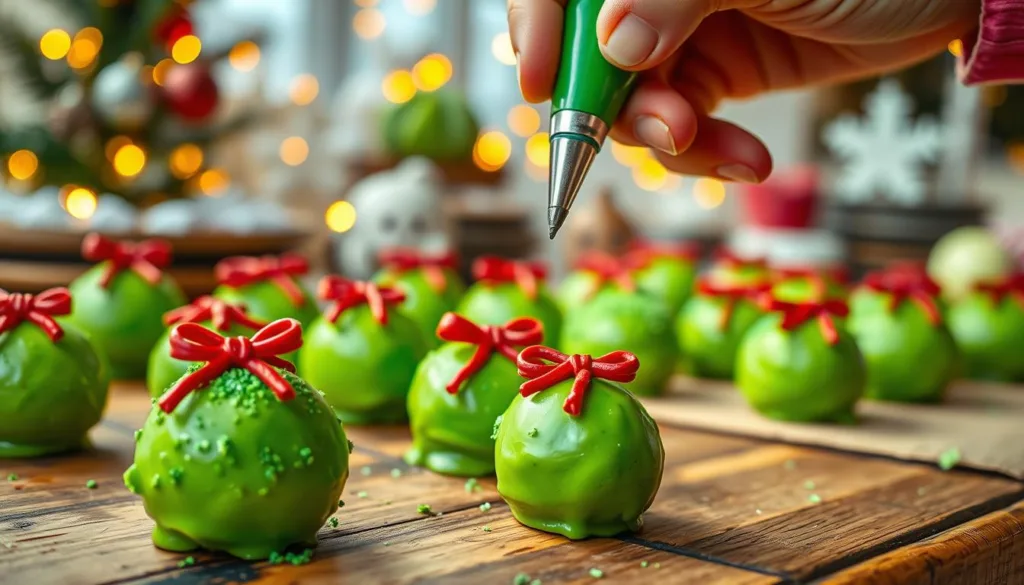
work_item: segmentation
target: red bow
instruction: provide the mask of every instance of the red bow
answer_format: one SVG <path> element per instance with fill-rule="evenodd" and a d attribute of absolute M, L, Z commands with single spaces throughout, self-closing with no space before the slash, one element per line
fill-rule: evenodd
<path fill-rule="evenodd" d="M 47 290 L 37 295 L 13 293 L 0 289 L 0 333 L 12 330 L 25 320 L 37 326 L 55 343 L 63 337 L 63 330 L 53 317 L 66 315 L 70 314 L 72 300 L 68 289 L 61 287 Z"/>
<path fill-rule="evenodd" d="M 373 283 L 352 281 L 339 276 L 329 275 L 322 278 L 318 287 L 318 295 L 322 300 L 334 302 L 325 314 L 325 318 L 333 323 L 337 321 L 338 317 L 346 310 L 364 303 L 368 304 L 375 320 L 381 325 L 386 325 L 388 321 L 387 305 L 404 302 L 406 296 L 401 291 L 390 287 L 379 287 Z"/>
<path fill-rule="evenodd" d="M 505 283 L 512 282 L 517 284 L 531 301 L 536 299 L 538 288 L 538 281 L 546 278 L 546 268 L 542 263 L 513 261 L 493 256 L 484 256 L 477 259 L 472 266 L 472 272 L 475 279 L 487 283 Z"/>
<path fill-rule="evenodd" d="M 942 321 L 942 317 L 934 298 L 939 292 L 938 286 L 925 276 L 925 280 L 921 279 L 919 275 L 911 272 L 895 271 L 873 272 L 866 276 L 863 282 L 863 286 L 873 291 L 886 293 L 890 294 L 889 312 L 895 311 L 905 300 L 911 300 L 923 310 L 930 324 L 937 327 Z"/>
<path fill-rule="evenodd" d="M 298 321 L 290 318 L 277 320 L 256 332 L 250 339 L 244 336 L 226 337 L 195 323 L 183 323 L 172 330 L 170 338 L 170 355 L 174 358 L 187 361 L 206 362 L 202 367 L 178 380 L 158 401 L 159 408 L 170 414 L 189 393 L 203 388 L 232 367 L 244 368 L 256 376 L 283 402 L 295 398 L 295 389 L 275 368 L 294 372 L 294 365 L 278 356 L 296 351 L 302 346 L 302 328 Z"/>
<path fill-rule="evenodd" d="M 290 254 L 285 254 L 278 257 L 271 256 L 257 257 L 233 257 L 222 260 L 215 267 L 215 273 L 218 283 L 234 288 L 269 280 L 275 284 L 287 295 L 294 306 L 299 307 L 305 305 L 305 296 L 294 279 L 306 274 L 309 270 L 308 262 L 301 256 Z"/>
<path fill-rule="evenodd" d="M 577 269 L 589 272 L 595 275 L 597 279 L 592 288 L 584 298 L 590 299 L 603 285 L 610 283 L 616 283 L 619 287 L 628 292 L 636 291 L 636 286 L 630 272 L 631 266 L 603 252 L 592 251 L 583 255 L 576 264 Z"/>
<path fill-rule="evenodd" d="M 728 326 L 738 301 L 746 299 L 756 303 L 760 295 L 770 290 L 772 286 L 768 283 L 753 284 L 745 286 L 722 286 L 714 284 L 709 279 L 703 278 L 698 282 L 697 289 L 698 293 L 705 296 L 725 298 L 725 303 L 719 323 L 719 330 L 724 331 Z"/>
<path fill-rule="evenodd" d="M 764 310 L 783 312 L 782 329 L 791 332 L 812 319 L 817 319 L 823 337 L 830 346 L 836 345 L 840 339 L 833 318 L 834 316 L 843 317 L 847 316 L 849 312 L 848 306 L 843 300 L 823 300 L 811 302 L 792 303 L 776 299 L 766 292 L 761 298 L 761 305 Z"/>
<path fill-rule="evenodd" d="M 582 410 L 584 396 L 593 377 L 621 383 L 627 383 L 633 381 L 639 368 L 639 360 L 634 354 L 621 350 L 612 352 L 597 358 L 578 354 L 570 356 L 548 347 L 536 345 L 525 348 L 519 355 L 517 361 L 519 375 L 529 379 L 520 386 L 521 396 L 526 397 L 546 389 L 564 380 L 574 378 L 571 390 L 563 405 L 563 410 L 572 416 L 578 416 Z"/>
<path fill-rule="evenodd" d="M 896 274 L 901 278 L 909 281 L 929 294 L 936 297 L 941 296 L 941 287 L 928 275 L 927 270 L 924 264 L 920 262 L 906 261 L 898 261 L 892 263 L 884 269 L 883 273 L 890 274 Z"/>
<path fill-rule="evenodd" d="M 725 266 L 732 268 L 741 268 L 745 267 L 756 268 L 767 268 L 767 261 L 763 258 L 744 258 L 737 255 L 727 248 L 722 247 L 717 249 L 714 256 L 717 262 Z"/>
<path fill-rule="evenodd" d="M 492 354 L 497 351 L 515 363 L 518 353 L 514 346 L 527 346 L 540 343 L 543 337 L 542 325 L 536 320 L 531 318 L 521 318 L 512 320 L 501 326 L 480 326 L 457 314 L 448 311 L 441 319 L 436 331 L 439 338 L 445 341 L 470 343 L 478 346 L 470 360 L 460 369 L 446 387 L 449 394 L 456 394 L 463 383 L 484 366 Z"/>
<path fill-rule="evenodd" d="M 252 319 L 245 313 L 246 309 L 244 304 L 233 305 L 210 296 L 204 296 L 197 299 L 192 303 L 167 312 L 163 317 L 166 326 L 188 322 L 198 323 L 209 320 L 218 331 L 227 331 L 233 323 L 254 330 L 262 328 L 265 324 Z"/>
<path fill-rule="evenodd" d="M 102 288 L 108 288 L 114 277 L 124 270 L 131 269 L 150 284 L 155 285 L 159 283 L 162 277 L 161 269 L 169 265 L 172 259 L 172 247 L 168 241 L 156 239 L 145 240 L 137 243 L 115 241 L 96 233 L 90 233 L 83 239 L 81 253 L 86 260 L 93 262 L 109 261 L 104 273 L 101 277 L 100 284 Z"/>
<path fill-rule="evenodd" d="M 977 291 L 985 293 L 990 296 L 993 304 L 999 304 L 1006 296 L 1010 296 L 1015 300 L 1024 308 L 1024 273 L 1013 275 L 999 281 L 993 282 L 983 282 L 979 283 L 974 287 Z"/>
<path fill-rule="evenodd" d="M 425 255 L 414 249 L 406 248 L 396 248 L 382 251 L 379 258 L 382 265 L 400 274 L 417 268 L 421 269 L 428 284 L 434 291 L 440 293 L 444 292 L 447 286 L 447 281 L 444 270 L 448 269 L 457 270 L 458 258 L 454 253 L 448 253 L 437 255 Z"/>
<path fill-rule="evenodd" d="M 773 270 L 776 280 L 803 279 L 817 279 L 820 281 L 827 278 L 837 284 L 847 284 L 849 281 L 849 273 L 845 266 L 834 266 L 821 269 L 811 268 L 798 268 L 794 267 L 786 268 L 776 268 Z"/>
<path fill-rule="evenodd" d="M 635 269 L 644 268 L 654 260 L 662 258 L 671 258 L 688 262 L 696 262 L 700 256 L 700 246 L 694 243 L 687 242 L 667 244 L 663 243 L 634 240 L 630 245 L 626 257 L 626 263 Z"/>

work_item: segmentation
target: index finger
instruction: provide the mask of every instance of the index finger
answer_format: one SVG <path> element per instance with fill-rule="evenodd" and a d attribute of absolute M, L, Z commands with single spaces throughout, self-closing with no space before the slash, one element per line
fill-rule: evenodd
<path fill-rule="evenodd" d="M 550 99 L 558 69 L 561 50 L 565 0 L 508 0 L 508 20 L 512 45 L 517 58 L 517 73 L 522 94 L 528 102 L 537 103 Z"/>

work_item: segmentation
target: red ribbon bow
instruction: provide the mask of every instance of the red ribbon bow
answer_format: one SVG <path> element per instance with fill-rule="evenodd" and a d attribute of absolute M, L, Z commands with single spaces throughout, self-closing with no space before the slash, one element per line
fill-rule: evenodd
<path fill-rule="evenodd" d="M 889 312 L 895 311 L 903 302 L 910 300 L 919 306 L 924 312 L 930 324 L 934 326 L 941 324 L 942 317 L 935 300 L 940 291 L 938 286 L 929 278 L 912 272 L 896 271 L 884 271 L 867 274 L 863 282 L 863 286 L 873 291 L 886 293 L 890 295 Z"/>
<path fill-rule="evenodd" d="M 387 305 L 404 302 L 406 296 L 401 291 L 390 287 L 379 287 L 373 283 L 352 281 L 339 276 L 329 275 L 322 278 L 318 287 L 318 295 L 322 300 L 334 302 L 325 314 L 325 318 L 334 323 L 345 310 L 365 303 L 369 305 L 373 317 L 381 325 L 386 325 L 388 321 Z"/>
<path fill-rule="evenodd" d="M 527 346 L 540 343 L 543 337 L 543 327 L 537 320 L 530 318 L 513 319 L 502 326 L 480 326 L 465 318 L 449 311 L 443 315 L 436 330 L 438 337 L 444 341 L 470 343 L 478 346 L 471 358 L 456 374 L 446 387 L 449 394 L 456 394 L 463 383 L 484 366 L 492 354 L 497 351 L 515 363 L 518 353 L 514 346 Z"/>
<path fill-rule="evenodd" d="M 305 297 L 294 279 L 304 275 L 309 271 L 308 263 L 301 255 L 285 254 L 278 257 L 271 256 L 257 257 L 233 257 L 222 260 L 215 267 L 215 273 L 218 283 L 234 288 L 269 280 L 278 286 L 288 297 L 294 306 L 299 307 L 305 305 Z"/>
<path fill-rule="evenodd" d="M 1024 273 L 1012 275 L 1004 279 L 993 282 L 982 282 L 975 285 L 975 289 L 980 292 L 987 294 L 991 299 L 994 304 L 999 304 L 1005 297 L 1009 296 L 1018 302 L 1023 309 L 1024 307 Z"/>
<path fill-rule="evenodd" d="M 728 326 L 735 311 L 736 304 L 743 298 L 757 303 L 760 296 L 771 289 L 771 285 L 767 283 L 760 283 L 743 286 L 723 286 L 712 283 L 709 279 L 703 278 L 698 281 L 697 290 L 699 294 L 712 297 L 725 298 L 725 303 L 719 323 L 719 330 L 724 331 Z"/>
<path fill-rule="evenodd" d="M 71 314 L 71 296 L 67 288 L 60 287 L 47 290 L 37 295 L 18 293 L 10 293 L 0 288 L 0 333 L 12 330 L 25 320 L 38 326 L 55 344 L 63 337 L 63 330 L 53 317 Z"/>
<path fill-rule="evenodd" d="M 625 262 L 634 269 L 644 268 L 654 260 L 662 258 L 673 258 L 681 261 L 696 262 L 700 256 L 700 246 L 694 243 L 687 242 L 667 244 L 663 243 L 636 240 L 630 243 L 629 250 L 625 257 Z"/>
<path fill-rule="evenodd" d="M 406 248 L 396 248 L 380 252 L 380 261 L 383 266 L 400 274 L 415 269 L 422 269 L 424 277 L 428 284 L 435 292 L 440 293 L 444 292 L 447 286 L 447 280 L 445 274 L 445 269 L 457 270 L 458 258 L 454 253 L 448 253 L 436 255 L 425 255 L 414 249 Z"/>
<path fill-rule="evenodd" d="M 477 259 L 472 266 L 472 272 L 475 279 L 487 283 L 516 283 L 531 301 L 536 299 L 538 288 L 538 282 L 546 277 L 546 268 L 542 263 L 513 261 L 493 256 L 484 256 Z"/>
<path fill-rule="evenodd" d="M 836 345 L 840 339 L 834 322 L 833 317 L 846 317 L 849 312 L 848 306 L 845 301 L 833 299 L 808 302 L 795 303 L 783 301 L 776 299 L 766 292 L 761 298 L 762 309 L 769 311 L 783 312 L 782 329 L 791 332 L 812 319 L 817 319 L 823 337 L 830 346 Z"/>
<path fill-rule="evenodd" d="M 130 269 L 152 285 L 158 284 L 162 277 L 161 269 L 170 264 L 172 259 L 172 247 L 168 241 L 156 239 L 144 240 L 137 243 L 115 241 L 96 233 L 90 233 L 83 239 L 81 253 L 86 260 L 93 262 L 109 261 L 108 265 L 100 280 L 101 287 L 108 288 L 114 277 L 122 271 Z"/>
<path fill-rule="evenodd" d="M 745 267 L 756 268 L 767 268 L 767 261 L 763 258 L 744 258 L 737 255 L 727 248 L 722 247 L 717 249 L 714 256 L 717 262 L 727 267 L 734 268 L 741 268 Z"/>
<path fill-rule="evenodd" d="M 570 356 L 548 347 L 535 345 L 526 348 L 518 355 L 517 364 L 519 375 L 529 379 L 520 386 L 520 393 L 524 398 L 551 387 L 562 381 L 574 378 L 571 390 L 563 405 L 563 410 L 574 417 L 582 413 L 583 399 L 593 377 L 621 383 L 629 383 L 634 379 L 639 368 L 639 360 L 634 354 L 620 350 L 612 352 L 597 358 L 578 354 Z"/>
<path fill-rule="evenodd" d="M 233 305 L 210 296 L 202 296 L 190 304 L 171 310 L 164 314 L 164 323 L 168 326 L 189 322 L 196 323 L 210 320 L 217 331 L 227 331 L 233 323 L 254 330 L 262 328 L 265 324 L 252 319 L 245 313 L 246 307 L 242 304 Z"/>
<path fill-rule="evenodd" d="M 589 272 L 598 277 L 593 286 L 586 296 L 589 300 L 604 284 L 615 283 L 626 292 L 632 292 L 636 290 L 636 286 L 630 271 L 631 267 L 624 261 L 620 261 L 612 256 L 602 252 L 592 251 L 583 255 L 576 264 L 577 269 Z"/>
<path fill-rule="evenodd" d="M 183 323 L 173 328 L 170 338 L 170 355 L 174 358 L 187 361 L 206 362 L 204 366 L 178 380 L 158 401 L 159 408 L 170 414 L 184 398 L 192 392 L 203 388 L 232 367 L 244 368 L 256 376 L 283 402 L 295 398 L 295 389 L 275 368 L 294 372 L 294 365 L 278 356 L 296 351 L 302 346 L 302 330 L 300 322 L 293 319 L 280 319 L 262 328 L 249 338 L 243 336 L 225 337 L 196 323 Z"/>

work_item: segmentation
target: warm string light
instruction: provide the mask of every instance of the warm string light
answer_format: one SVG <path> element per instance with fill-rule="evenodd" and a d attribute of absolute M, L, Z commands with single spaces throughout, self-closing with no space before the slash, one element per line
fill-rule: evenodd
<path fill-rule="evenodd" d="M 655 159 L 650 158 L 641 162 L 632 169 L 632 176 L 635 183 L 638 187 L 646 191 L 657 191 L 663 189 L 669 181 L 669 173 L 662 164 Z"/>
<path fill-rule="evenodd" d="M 228 57 L 229 64 L 236 70 L 242 72 L 249 72 L 256 68 L 260 60 L 261 54 L 259 46 L 255 43 L 251 41 L 241 41 L 232 47 L 230 51 Z"/>
<path fill-rule="evenodd" d="M 154 66 L 152 72 L 152 78 L 154 83 L 158 86 L 163 86 L 167 75 L 170 70 L 175 64 L 173 60 L 169 59 L 163 59 Z"/>
<path fill-rule="evenodd" d="M 445 56 L 441 54 L 432 54 L 425 57 L 415 64 L 411 73 L 413 82 L 416 89 L 427 92 L 434 91 L 442 87 L 452 78 L 453 68 L 451 61 Z"/>
<path fill-rule="evenodd" d="M 291 82 L 289 88 L 289 98 L 295 105 L 304 106 L 310 104 L 315 100 L 319 92 L 319 83 L 316 77 L 311 74 L 302 74 L 295 77 Z"/>
<path fill-rule="evenodd" d="M 201 148 L 194 144 L 187 143 L 179 146 L 173 150 L 169 158 L 169 168 L 173 176 L 181 180 L 187 179 L 193 176 L 201 167 L 204 160 L 204 156 Z"/>
<path fill-rule="evenodd" d="M 511 155 L 511 141 L 507 136 L 498 131 L 489 131 L 480 135 L 475 143 L 473 151 L 473 160 L 478 168 L 490 172 L 500 170 L 506 163 Z"/>
<path fill-rule="evenodd" d="M 541 122 L 540 114 L 534 108 L 524 104 L 519 104 L 511 108 L 507 117 L 507 123 L 512 133 L 520 137 L 528 137 L 534 134 L 539 130 Z"/>
<path fill-rule="evenodd" d="M 375 8 L 366 7 L 359 10 L 353 18 L 353 28 L 357 35 L 366 40 L 374 39 L 380 36 L 384 31 L 386 27 L 386 20 L 382 12 Z"/>
<path fill-rule="evenodd" d="M 69 33 L 61 29 L 50 29 L 42 35 L 39 46 L 41 54 L 46 58 L 50 60 L 59 60 L 64 58 L 70 50 L 72 42 Z"/>
<path fill-rule="evenodd" d="M 526 142 L 525 151 L 527 160 L 532 164 L 543 169 L 548 169 L 550 158 L 550 142 L 548 133 L 543 132 L 532 135 Z"/>
<path fill-rule="evenodd" d="M 384 77 L 382 84 L 382 92 L 385 98 L 390 102 L 396 104 L 404 103 L 412 99 L 416 92 L 416 86 L 411 72 L 404 70 L 395 70 Z"/>
<path fill-rule="evenodd" d="M 643 162 L 652 158 L 650 151 L 646 148 L 638 146 L 628 146 L 612 140 L 611 142 L 611 151 L 614 159 L 621 164 L 629 168 L 633 168 L 639 165 Z"/>
<path fill-rule="evenodd" d="M 142 148 L 134 144 L 127 144 L 117 149 L 113 156 L 112 163 L 115 171 L 123 177 L 130 178 L 134 177 L 140 174 L 146 163 L 146 155 Z"/>
<path fill-rule="evenodd" d="M 309 146 L 306 140 L 297 136 L 291 136 L 282 141 L 279 151 L 280 158 L 286 165 L 293 166 L 299 166 L 308 158 L 309 150 Z"/>
<path fill-rule="evenodd" d="M 199 189 L 204 195 L 215 197 L 222 195 L 227 189 L 230 183 L 230 177 L 225 171 L 218 169 L 209 169 L 200 174 L 197 181 Z"/>
<path fill-rule="evenodd" d="M 68 214 L 77 219 L 82 220 L 89 219 L 95 213 L 97 205 L 97 199 L 94 192 L 84 187 L 74 187 L 68 186 L 62 191 L 60 201 L 62 206 Z"/>
<path fill-rule="evenodd" d="M 123 135 L 119 135 L 113 137 L 106 142 L 104 149 L 104 153 L 107 160 L 111 162 L 113 161 L 115 155 L 121 147 L 132 143 L 131 139 Z"/>
<path fill-rule="evenodd" d="M 325 222 L 329 229 L 337 233 L 343 233 L 348 231 L 354 226 L 356 219 L 356 211 L 353 205 L 349 201 L 339 200 L 330 205 L 325 213 Z"/>
<path fill-rule="evenodd" d="M 954 39 L 948 43 L 947 49 L 952 55 L 956 57 L 961 57 L 963 50 L 963 42 L 959 39 Z"/>
<path fill-rule="evenodd" d="M 491 51 L 496 60 L 505 65 L 511 66 L 516 64 L 516 59 L 509 32 L 501 32 L 493 37 L 491 45 Z"/>
<path fill-rule="evenodd" d="M 17 180 L 25 180 L 29 179 L 37 172 L 39 164 L 37 156 L 33 152 L 22 149 L 11 154 L 7 161 L 7 168 L 11 177 Z"/>
<path fill-rule="evenodd" d="M 693 194 L 696 204 L 703 209 L 714 209 L 720 206 L 724 202 L 726 194 L 726 186 L 722 181 L 711 178 L 700 178 L 694 183 Z"/>
<path fill-rule="evenodd" d="M 103 40 L 102 33 L 97 29 L 93 27 L 88 27 L 79 31 L 75 36 L 66 55 L 66 59 L 69 66 L 78 70 L 87 68 L 93 64 L 99 53 L 102 46 Z"/>
<path fill-rule="evenodd" d="M 199 57 L 202 48 L 202 44 L 199 38 L 194 35 L 185 35 L 175 41 L 171 48 L 171 58 L 175 62 L 182 65 L 192 63 Z"/>
<path fill-rule="evenodd" d="M 434 10 L 436 6 L 436 0 L 403 0 L 403 8 L 410 14 L 416 16 L 423 16 L 428 14 Z"/>

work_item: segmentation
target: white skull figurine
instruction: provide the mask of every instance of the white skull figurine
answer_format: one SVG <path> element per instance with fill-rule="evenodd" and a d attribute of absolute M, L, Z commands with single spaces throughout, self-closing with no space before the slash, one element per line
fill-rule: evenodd
<path fill-rule="evenodd" d="M 441 204 L 442 180 L 437 168 L 427 158 L 408 158 L 394 169 L 369 176 L 352 187 L 348 197 L 356 212 L 356 222 L 350 230 L 336 239 L 337 257 L 346 276 L 357 279 L 369 279 L 378 268 L 378 256 L 381 250 L 397 247 L 407 247 L 432 252 L 442 251 L 448 247 Z"/>

